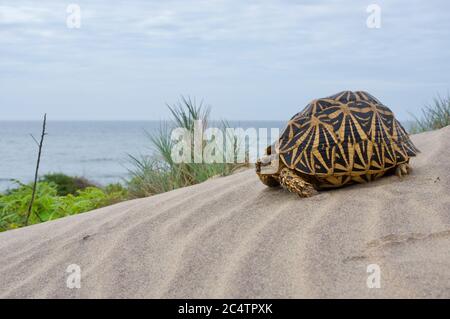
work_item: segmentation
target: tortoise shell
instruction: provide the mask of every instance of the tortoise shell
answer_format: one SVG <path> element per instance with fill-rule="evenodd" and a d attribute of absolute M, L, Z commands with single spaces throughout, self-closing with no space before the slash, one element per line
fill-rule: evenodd
<path fill-rule="evenodd" d="M 301 173 L 314 176 L 320 179 L 322 183 L 337 186 L 353 181 L 364 182 L 383 175 L 387 171 L 399 164 L 407 162 L 418 153 L 418 149 L 414 146 L 402 125 L 396 120 L 392 111 L 373 96 L 363 91 L 345 91 L 328 97 L 315 100 L 308 104 L 305 109 L 292 117 L 280 138 L 278 151 L 282 160 L 286 166 Z"/>

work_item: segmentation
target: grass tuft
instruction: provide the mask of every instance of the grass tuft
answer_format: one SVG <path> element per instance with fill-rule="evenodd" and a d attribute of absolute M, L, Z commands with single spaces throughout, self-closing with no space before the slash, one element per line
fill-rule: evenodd
<path fill-rule="evenodd" d="M 439 95 L 433 99 L 433 103 L 425 106 L 422 110 L 422 117 L 413 116 L 415 120 L 410 130 L 412 134 L 428 131 L 439 129 L 444 127 L 450 125 L 450 95 L 445 96 L 447 97 L 442 97 Z"/>
<path fill-rule="evenodd" d="M 241 167 L 248 166 L 248 163 L 192 163 L 175 163 L 172 158 L 171 154 L 173 145 L 171 138 L 171 130 L 176 127 L 187 129 L 193 135 L 195 121 L 202 121 L 203 130 L 207 130 L 209 121 L 210 107 L 201 102 L 197 104 L 195 99 L 181 97 L 181 101 L 173 105 L 167 105 L 172 115 L 172 121 L 162 125 L 157 133 L 153 135 L 147 133 L 154 153 L 152 156 L 138 156 L 129 155 L 131 167 L 129 171 L 131 177 L 128 182 L 128 188 L 130 196 L 136 198 L 145 197 L 165 192 L 182 187 L 193 185 L 207 180 L 212 177 L 229 175 Z M 222 122 L 222 133 L 229 126 L 224 122 Z M 239 145 L 236 140 L 235 145 Z"/>

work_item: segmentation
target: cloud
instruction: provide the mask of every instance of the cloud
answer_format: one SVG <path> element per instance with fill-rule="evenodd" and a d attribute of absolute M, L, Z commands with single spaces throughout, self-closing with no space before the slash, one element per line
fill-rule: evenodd
<path fill-rule="evenodd" d="M 423 101 L 438 91 L 448 89 L 449 79 L 450 25 L 447 14 L 450 5 L 445 0 L 398 2 L 379 0 L 382 11 L 382 28 L 369 30 L 366 25 L 368 3 L 353 1 L 274 1 L 207 0 L 129 1 L 83 0 L 74 2 L 81 6 L 82 29 L 67 29 L 66 24 L 66 3 L 46 0 L 37 2 L 17 0 L 3 2 L 0 8 L 0 84 L 10 90 L 3 102 L 30 108 L 29 104 L 54 105 L 56 114 L 66 115 L 55 107 L 66 101 L 61 92 L 73 90 L 84 93 L 72 101 L 88 116 L 94 108 L 100 115 L 108 107 L 90 102 L 99 98 L 96 94 L 110 94 L 106 99 L 114 111 L 107 114 L 117 118 L 127 116 L 122 109 L 118 95 L 131 96 L 135 104 L 132 109 L 135 114 L 142 112 L 148 100 L 157 104 L 149 116 L 165 112 L 163 107 L 168 98 L 183 93 L 196 93 L 217 102 L 219 115 L 237 117 L 284 118 L 273 110 L 272 103 L 280 99 L 286 105 L 288 114 L 309 98 L 332 94 L 335 90 L 363 88 L 383 97 L 405 117 L 409 108 L 418 109 Z M 18 97 L 19 90 L 37 98 Z M 132 91 L 142 87 L 138 93 Z"/>
<path fill-rule="evenodd" d="M 0 5 L 0 25 L 23 24 L 30 24 L 43 23 L 49 15 L 49 10 L 44 8 L 39 8 L 23 6 L 12 6 Z"/>

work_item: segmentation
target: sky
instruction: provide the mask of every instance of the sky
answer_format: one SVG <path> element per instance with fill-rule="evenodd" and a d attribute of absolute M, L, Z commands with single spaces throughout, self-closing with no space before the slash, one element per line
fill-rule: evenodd
<path fill-rule="evenodd" d="M 45 111 L 52 120 L 157 120 L 169 118 L 169 113 L 166 105 L 176 103 L 181 95 L 194 97 L 212 107 L 212 116 L 217 119 L 238 120 L 285 120 L 301 110 L 311 99 L 323 97 L 345 90 L 366 90 L 390 107 L 401 121 L 409 119 L 438 94 L 445 95 L 450 91 L 450 2 L 446 0 L 374 1 L 355 0 L 347 1 L 324 0 L 308 1 L 279 0 L 275 1 L 211 0 L 83 1 L 42 1 L 0 0 L 0 120 L 39 120 Z M 77 21 L 71 4 L 75 4 L 80 13 Z M 80 22 L 79 28 L 67 27 L 74 25 L 74 21 Z M 380 11 L 368 8 L 374 3 Z M 374 21 L 380 23 L 374 29 Z"/>

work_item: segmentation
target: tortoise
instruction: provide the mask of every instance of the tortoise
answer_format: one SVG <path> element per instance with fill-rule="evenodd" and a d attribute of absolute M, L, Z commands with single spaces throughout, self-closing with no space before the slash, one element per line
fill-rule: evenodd
<path fill-rule="evenodd" d="M 301 111 L 292 117 L 277 141 L 266 149 L 266 154 L 256 161 L 256 172 L 263 184 L 271 187 L 282 186 L 289 191 L 297 194 L 301 197 L 313 196 L 319 190 L 339 187 L 354 183 L 366 183 L 393 172 L 400 177 L 409 174 L 411 170 L 409 163 L 410 158 L 416 156 L 419 151 L 414 145 L 402 125 L 396 119 L 392 111 L 369 93 L 362 91 L 344 91 L 328 97 L 314 100 Z"/>

